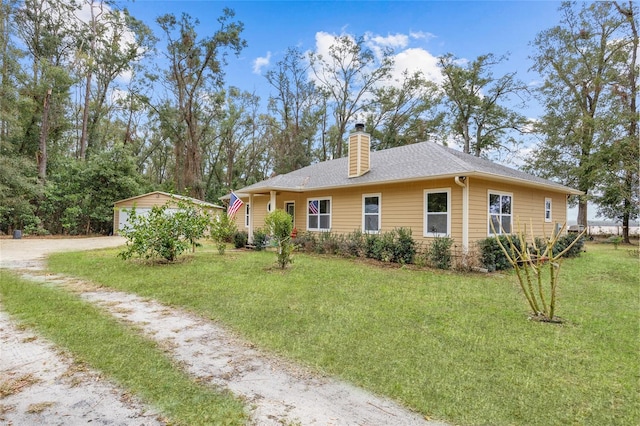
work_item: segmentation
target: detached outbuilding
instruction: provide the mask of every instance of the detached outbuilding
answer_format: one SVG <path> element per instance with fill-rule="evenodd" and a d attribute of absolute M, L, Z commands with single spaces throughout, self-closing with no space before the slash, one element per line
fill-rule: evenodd
<path fill-rule="evenodd" d="M 148 214 L 154 206 L 162 206 L 168 203 L 169 205 L 168 211 L 177 210 L 177 205 L 179 201 L 185 201 L 193 203 L 203 210 L 209 213 L 211 216 L 219 214 L 225 210 L 222 206 L 217 205 L 193 198 L 179 195 L 171 194 L 159 191 L 149 193 L 114 202 L 114 215 L 113 224 L 114 234 L 118 234 L 128 222 L 130 208 L 136 207 L 136 214 L 141 215 Z"/>

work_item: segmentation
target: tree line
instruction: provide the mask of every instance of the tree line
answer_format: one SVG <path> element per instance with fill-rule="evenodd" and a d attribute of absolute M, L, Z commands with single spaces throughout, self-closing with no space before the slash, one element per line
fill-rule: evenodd
<path fill-rule="evenodd" d="M 225 83 L 225 68 L 247 45 L 243 24 L 228 7 L 221 11 L 216 31 L 202 32 L 198 20 L 186 14 L 157 16 L 158 35 L 124 8 L 109 0 L 0 0 L 0 232 L 23 229 L 28 233 L 110 233 L 113 201 L 154 189 L 178 193 L 213 202 L 232 189 L 346 154 L 344 143 L 350 123 L 362 120 L 372 137 L 372 149 L 383 149 L 429 140 L 460 144 L 465 152 L 478 156 L 509 156 L 535 141 L 525 169 L 581 190 L 587 194 L 579 199 L 579 223 L 586 224 L 586 201 L 594 201 L 603 215 L 628 222 L 638 215 L 637 7 L 633 2 L 562 3 L 562 20 L 553 28 L 543 29 L 530 44 L 531 67 L 544 81 L 540 87 L 527 86 L 512 72 L 495 75 L 497 67 L 506 64 L 508 56 L 488 53 L 467 61 L 451 53 L 438 58 L 442 83 L 432 82 L 423 71 L 395 74 L 393 49 L 373 49 L 365 36 L 338 35 L 326 53 L 307 53 L 294 46 L 264 74 L 271 93 L 265 101 L 254 93 Z M 522 112 L 533 96 L 545 108 L 542 117 L 525 117 Z"/>

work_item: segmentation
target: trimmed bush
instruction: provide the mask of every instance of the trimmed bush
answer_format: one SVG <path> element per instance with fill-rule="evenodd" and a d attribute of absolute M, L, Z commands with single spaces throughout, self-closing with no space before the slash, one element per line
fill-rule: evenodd
<path fill-rule="evenodd" d="M 308 231 L 307 232 L 296 235 L 298 236 L 292 241 L 297 250 L 302 250 L 303 252 L 310 253 L 315 252 L 317 243 L 316 239 L 314 234 Z"/>
<path fill-rule="evenodd" d="M 491 272 L 498 270 L 503 270 L 510 269 L 511 265 L 496 240 L 496 237 L 488 237 L 488 238 L 478 241 L 478 248 L 480 252 L 481 262 L 484 268 Z M 506 236 L 500 234 L 499 238 L 501 243 L 511 254 L 509 244 Z M 518 249 L 520 249 L 519 240 L 515 239 L 514 243 Z"/>
<path fill-rule="evenodd" d="M 256 228 L 253 232 L 253 242 L 252 242 L 255 247 L 255 250 L 259 251 L 264 249 L 265 248 L 267 243 L 268 237 L 267 233 L 262 229 L 260 228 Z"/>
<path fill-rule="evenodd" d="M 417 250 L 416 247 L 416 243 L 412 237 L 412 232 L 410 228 L 398 228 L 391 232 L 394 234 L 394 261 L 403 264 L 412 264 L 416 255 Z"/>
<path fill-rule="evenodd" d="M 555 244 L 553 248 L 553 255 L 555 255 L 562 252 L 568 247 L 576 241 L 574 245 L 561 257 L 566 258 L 571 258 L 578 257 L 582 251 L 585 243 L 585 238 L 581 237 L 577 234 L 566 234 L 566 235 L 559 237 Z M 544 239 L 540 238 L 536 238 L 536 246 L 540 248 L 546 246 Z"/>
<path fill-rule="evenodd" d="M 233 240 L 234 246 L 236 249 L 243 248 L 247 245 L 248 239 L 248 233 L 244 231 L 238 231 L 233 235 Z"/>
<path fill-rule="evenodd" d="M 453 244 L 453 239 L 449 237 L 435 237 L 429 247 L 427 256 L 430 265 L 439 269 L 447 270 L 451 268 L 452 262 L 452 252 L 451 248 Z"/>

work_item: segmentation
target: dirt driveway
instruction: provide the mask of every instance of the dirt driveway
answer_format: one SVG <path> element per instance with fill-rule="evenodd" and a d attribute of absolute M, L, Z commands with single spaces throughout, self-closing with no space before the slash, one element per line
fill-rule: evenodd
<path fill-rule="evenodd" d="M 16 269 L 42 265 L 42 261 L 47 254 L 55 252 L 86 250 L 112 247 L 116 247 L 125 244 L 125 238 L 118 236 L 110 237 L 78 238 L 34 238 L 12 239 L 0 239 L 0 268 L 9 268 Z"/>
<path fill-rule="evenodd" d="M 243 341 L 221 325 L 134 295 L 97 288 L 90 283 L 82 283 L 42 272 L 45 254 L 57 251 L 80 250 L 118 246 L 125 242 L 119 237 L 78 239 L 42 239 L 0 240 L 0 267 L 16 269 L 26 278 L 53 285 L 73 286 L 85 300 L 142 329 L 148 337 L 163 343 L 163 347 L 172 348 L 167 354 L 185 365 L 188 373 L 202 381 L 227 388 L 247 402 L 251 424 L 260 425 L 300 424 L 305 425 L 444 425 L 444 423 L 429 421 L 394 402 L 332 378 L 319 376 L 289 362 L 259 351 L 249 342 Z M 5 397 L 0 392 L 0 423 L 11 425 L 33 424 L 68 425 L 93 423 L 121 425 L 155 425 L 164 423 L 152 407 L 145 406 L 95 372 L 77 369 L 68 355 L 63 355 L 49 342 L 17 326 L 2 309 L 0 303 L 0 389 L 15 389 L 13 393 Z"/>

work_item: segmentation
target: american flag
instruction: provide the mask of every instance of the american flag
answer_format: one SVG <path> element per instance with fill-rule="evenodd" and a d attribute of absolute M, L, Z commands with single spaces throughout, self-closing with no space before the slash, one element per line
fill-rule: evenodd
<path fill-rule="evenodd" d="M 309 202 L 309 212 L 312 214 L 318 214 L 318 200 L 313 200 Z"/>
<path fill-rule="evenodd" d="M 227 212 L 228 216 L 234 216 L 241 207 L 244 204 L 240 198 L 238 198 L 234 192 L 231 192 L 229 205 L 228 210 Z"/>

